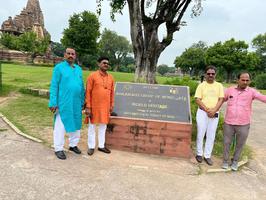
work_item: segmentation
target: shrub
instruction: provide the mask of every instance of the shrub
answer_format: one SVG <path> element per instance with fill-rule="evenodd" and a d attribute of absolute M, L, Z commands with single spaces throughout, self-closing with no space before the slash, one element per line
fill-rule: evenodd
<path fill-rule="evenodd" d="M 259 74 L 261 75 L 257 75 L 255 79 L 255 85 L 257 89 L 266 89 L 266 74 Z"/>
<path fill-rule="evenodd" d="M 190 77 L 186 76 L 182 78 L 179 78 L 177 77 L 166 81 L 165 84 L 170 85 L 175 85 L 188 86 L 190 90 L 190 96 L 193 96 L 195 93 L 196 89 L 198 85 L 198 82 L 190 79 Z"/>

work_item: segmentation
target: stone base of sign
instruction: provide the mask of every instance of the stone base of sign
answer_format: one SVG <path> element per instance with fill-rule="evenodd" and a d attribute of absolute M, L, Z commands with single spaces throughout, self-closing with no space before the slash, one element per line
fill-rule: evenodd
<path fill-rule="evenodd" d="M 141 153 L 154 154 L 175 157 L 190 158 L 192 155 L 191 144 L 192 124 L 175 123 L 160 121 L 150 121 L 135 119 L 120 118 L 116 117 L 112 117 L 108 126 L 106 136 L 106 146 L 110 148 L 125 151 L 129 151 Z"/>

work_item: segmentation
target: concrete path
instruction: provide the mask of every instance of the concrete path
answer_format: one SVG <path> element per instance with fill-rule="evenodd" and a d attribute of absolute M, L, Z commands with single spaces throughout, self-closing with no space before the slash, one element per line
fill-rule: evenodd
<path fill-rule="evenodd" d="M 16 134 L 0 119 L 0 200 L 21 199 L 25 200 L 32 199 L 66 200 L 87 199 L 129 200 L 138 199 L 148 200 L 167 199 L 204 200 L 219 199 L 234 199 L 249 200 L 256 199 L 261 200 L 266 199 L 266 141 L 265 137 L 266 123 L 266 105 L 255 101 L 254 106 L 254 111 L 253 122 L 248 142 L 255 151 L 256 155 L 243 169 L 237 172 L 233 172 L 209 174 L 201 174 L 199 166 L 192 160 L 169 158 L 117 151 L 113 150 L 111 154 L 107 155 L 97 151 L 92 157 L 87 156 L 84 148 L 82 155 L 78 155 L 68 152 L 66 161 L 58 160 L 51 149 L 42 144 L 37 143 L 24 138 Z"/>

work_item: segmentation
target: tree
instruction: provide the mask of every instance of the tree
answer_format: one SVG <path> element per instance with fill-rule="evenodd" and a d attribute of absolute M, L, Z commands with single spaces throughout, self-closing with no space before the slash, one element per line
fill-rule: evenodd
<path fill-rule="evenodd" d="M 51 42 L 51 48 L 53 55 L 60 57 L 63 57 L 64 55 L 65 50 L 64 46 L 60 43 L 56 42 Z"/>
<path fill-rule="evenodd" d="M 157 71 L 160 75 L 164 75 L 165 74 L 169 71 L 169 68 L 166 64 L 162 64 L 157 67 Z"/>
<path fill-rule="evenodd" d="M 260 65 L 260 70 L 264 71 L 265 73 L 266 69 L 266 33 L 262 34 L 260 34 L 255 37 L 252 41 L 252 45 L 256 50 L 257 55 L 259 56 L 261 60 Z"/>
<path fill-rule="evenodd" d="M 213 46 L 209 47 L 206 53 L 206 60 L 207 64 L 211 64 L 224 70 L 225 70 L 226 74 L 226 81 L 229 82 L 232 80 L 232 76 L 234 72 L 238 72 L 240 70 L 244 70 L 250 68 L 251 68 L 255 69 L 258 64 L 259 58 L 255 55 L 252 53 L 248 53 L 248 44 L 245 43 L 245 41 L 236 41 L 233 38 L 229 40 L 224 42 L 225 43 L 219 42 L 215 43 Z"/>
<path fill-rule="evenodd" d="M 100 55 L 103 55 L 109 57 L 110 61 L 110 63 L 114 66 L 113 70 L 116 71 L 118 70 L 121 65 L 123 61 L 132 51 L 132 47 L 127 39 L 123 36 L 119 36 L 116 32 L 109 30 L 105 28 L 102 34 L 101 39 L 99 43 Z"/>
<path fill-rule="evenodd" d="M 183 16 L 192 0 L 118 0 L 111 0 L 110 4 L 112 9 L 111 16 L 114 17 L 114 13 L 122 13 L 122 10 L 127 3 L 128 6 L 130 21 L 131 38 L 132 42 L 134 55 L 136 62 L 135 81 L 139 82 L 156 83 L 155 76 L 156 68 L 159 57 L 166 47 L 170 45 L 173 39 L 173 34 L 180 29 L 181 26 L 186 24 L 182 20 Z M 192 15 L 195 16 L 199 15 L 202 9 L 201 4 L 201 0 L 196 0 L 195 4 L 192 8 Z M 158 36 L 158 29 L 163 25 L 166 29 L 166 35 L 160 42 Z M 103 0 L 97 0 L 100 8 L 100 5 Z M 154 8 L 154 12 L 149 12 Z"/>
<path fill-rule="evenodd" d="M 50 39 L 50 35 L 45 37 L 46 38 L 38 39 L 36 34 L 32 31 L 27 31 L 29 32 L 25 32 L 19 36 L 12 35 L 7 33 L 3 33 L 0 40 L 1 44 L 10 49 L 18 50 L 23 52 L 29 55 L 31 59 L 30 62 L 33 63 L 35 57 L 39 55 L 44 55 L 46 52 L 48 48 Z"/>
<path fill-rule="evenodd" d="M 17 36 L 11 35 L 13 34 L 5 33 L 1 33 L 0 42 L 2 45 L 9 49 L 17 50 L 18 48 L 18 43 Z"/>
<path fill-rule="evenodd" d="M 176 57 L 176 58 L 174 62 L 176 68 L 180 67 L 183 72 L 191 75 L 195 75 L 199 73 L 200 71 L 204 71 L 204 69 L 206 66 L 205 54 L 208 47 L 207 46 L 205 42 L 199 41 L 199 42 L 194 44 L 183 52 L 181 55 L 182 56 Z"/>
<path fill-rule="evenodd" d="M 121 65 L 127 66 L 130 65 L 135 65 L 135 61 L 133 57 L 130 55 L 131 56 L 127 56 L 122 60 Z"/>
<path fill-rule="evenodd" d="M 48 48 L 50 39 L 49 36 L 46 37 L 42 39 L 38 39 L 36 33 L 35 33 L 31 31 L 21 34 L 18 38 L 18 50 L 23 51 L 23 52 L 28 54 L 31 58 L 30 62 L 33 63 L 35 57 L 39 55 L 44 55 L 46 52 Z"/>
<path fill-rule="evenodd" d="M 69 27 L 63 30 L 63 37 L 61 40 L 61 42 L 65 48 L 67 47 L 71 47 L 75 49 L 78 55 L 81 62 L 82 62 L 82 58 L 84 58 L 88 56 L 94 56 L 97 54 L 98 48 L 97 39 L 99 38 L 100 34 L 99 27 L 100 29 L 100 24 L 98 19 L 96 15 L 93 13 L 86 11 L 82 12 L 82 13 L 71 16 L 69 20 Z"/>

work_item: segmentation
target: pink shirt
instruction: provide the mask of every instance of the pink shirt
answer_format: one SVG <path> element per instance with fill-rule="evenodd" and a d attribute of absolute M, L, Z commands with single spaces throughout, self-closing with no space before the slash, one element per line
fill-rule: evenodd
<path fill-rule="evenodd" d="M 226 88 L 225 95 L 225 101 L 227 101 L 227 105 L 225 117 L 225 123 L 232 125 L 246 125 L 250 123 L 252 107 L 252 101 L 255 99 L 266 103 L 266 95 L 263 95 L 254 89 L 249 87 L 243 90 L 240 90 L 235 86 L 227 89 Z"/>

